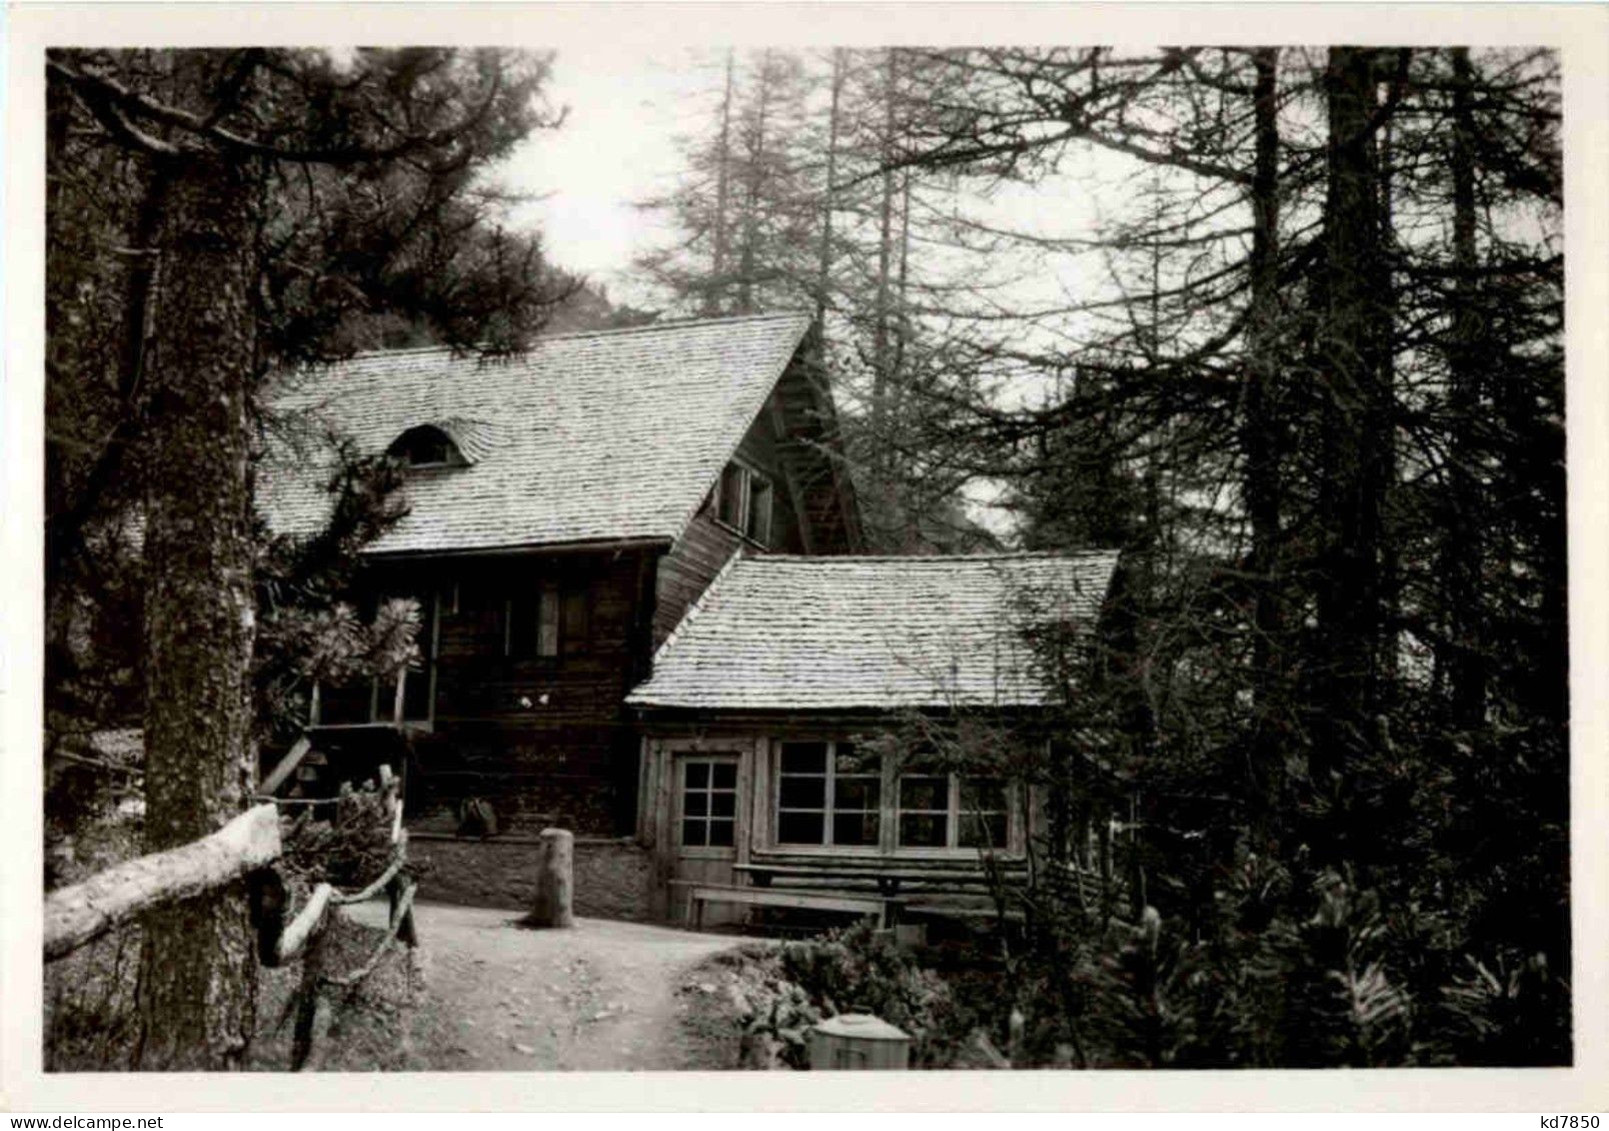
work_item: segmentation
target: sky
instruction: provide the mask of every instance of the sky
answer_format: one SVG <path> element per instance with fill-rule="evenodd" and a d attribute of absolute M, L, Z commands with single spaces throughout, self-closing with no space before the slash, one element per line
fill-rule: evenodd
<path fill-rule="evenodd" d="M 648 298 L 634 278 L 631 260 L 650 246 L 671 239 L 670 231 L 634 204 L 671 186 L 680 165 L 674 137 L 697 129 L 707 119 L 708 101 L 700 96 L 719 76 L 698 70 L 693 52 L 681 47 L 659 50 L 614 46 L 564 48 L 554 58 L 549 101 L 569 111 L 560 129 L 537 131 L 502 167 L 498 178 L 512 188 L 542 197 L 517 208 L 510 219 L 518 226 L 540 227 L 551 262 L 605 285 L 617 303 Z"/>
<path fill-rule="evenodd" d="M 722 85 L 722 49 L 678 45 L 659 48 L 616 43 L 567 46 L 556 51 L 547 90 L 550 105 L 567 109 L 560 128 L 534 132 L 493 175 L 498 184 L 534 198 L 512 210 L 510 221 L 515 227 L 540 229 L 549 262 L 604 286 L 612 302 L 653 309 L 661 303 L 632 265 L 636 255 L 673 241 L 676 233 L 655 214 L 637 204 L 672 188 L 682 167 L 676 138 L 710 128 Z M 971 212 L 1002 227 L 1086 235 L 1095 218 L 1088 199 L 1064 186 L 1047 190 L 1056 207 L 1045 208 L 1047 187 L 999 188 L 986 200 L 969 196 Z M 1028 307 L 1066 301 L 1079 282 L 1023 263 L 1029 281 L 1013 286 L 1010 291 Z M 1011 520 L 996 508 L 998 485 L 975 481 L 965 492 L 973 518 L 1001 535 L 1007 532 Z M 1004 403 L 1039 400 L 1043 386 L 1037 381 L 1030 387 L 1001 389 Z"/>
<path fill-rule="evenodd" d="M 589 43 L 560 48 L 555 54 L 547 90 L 550 105 L 568 109 L 560 128 L 535 131 L 498 170 L 494 178 L 505 187 L 536 198 L 515 208 L 509 219 L 515 227 L 540 229 L 550 262 L 604 285 L 615 302 L 653 306 L 653 296 L 631 265 L 635 256 L 675 239 L 673 230 L 637 203 L 671 190 L 682 166 L 675 139 L 710 128 L 714 120 L 722 81 L 723 48 Z M 1089 235 L 1097 217 L 1092 200 L 1069 184 L 997 189 L 988 201 L 970 196 L 969 212 L 999 226 L 1060 235 Z M 1040 293 L 1020 292 L 1026 307 L 1065 299 L 1078 280 L 1039 274 Z M 1096 156 L 1097 165 L 1110 165 L 1104 154 Z"/>

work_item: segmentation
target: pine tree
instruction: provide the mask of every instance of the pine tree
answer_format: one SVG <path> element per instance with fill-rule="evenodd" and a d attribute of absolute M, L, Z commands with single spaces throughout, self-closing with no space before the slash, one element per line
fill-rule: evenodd
<path fill-rule="evenodd" d="M 255 618 L 250 470 L 259 386 L 275 364 L 340 351 L 344 315 L 390 310 L 419 314 L 455 345 L 489 337 L 506 349 L 537 325 L 557 289 L 530 273 L 536 249 L 482 224 L 487 204 L 469 191 L 474 172 L 542 121 L 535 99 L 546 63 L 492 51 L 374 50 L 339 59 L 316 51 L 62 51 L 50 53 L 52 244 L 90 248 L 91 255 L 52 254 L 52 292 L 70 299 L 50 328 L 53 419 L 76 431 L 79 399 L 106 379 L 118 396 L 101 410 L 115 421 L 108 441 L 81 451 L 62 444 L 53 455 L 55 494 L 47 522 L 48 576 L 60 580 L 110 513 L 136 502 L 143 513 L 143 667 L 147 851 L 161 850 L 208 835 L 243 808 L 255 774 L 251 685 Z M 146 1068 L 225 1068 L 239 1065 L 254 1026 L 255 960 L 243 882 L 153 914 L 143 923 L 138 1030 L 130 1064 Z M 83 321 L 96 308 L 121 311 L 104 340 Z M 139 493 L 120 490 L 134 469 Z"/>

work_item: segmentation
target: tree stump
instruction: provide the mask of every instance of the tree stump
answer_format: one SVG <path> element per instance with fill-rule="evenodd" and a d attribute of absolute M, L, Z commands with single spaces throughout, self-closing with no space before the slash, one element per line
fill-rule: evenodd
<path fill-rule="evenodd" d="M 574 926 L 572 903 L 573 891 L 573 835 L 569 830 L 550 828 L 540 832 L 541 848 L 537 879 L 537 891 L 535 905 L 526 920 L 529 925 L 537 927 L 569 928 Z"/>

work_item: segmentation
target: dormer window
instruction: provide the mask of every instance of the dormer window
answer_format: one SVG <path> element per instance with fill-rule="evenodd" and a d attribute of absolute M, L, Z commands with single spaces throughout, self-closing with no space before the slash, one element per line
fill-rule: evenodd
<path fill-rule="evenodd" d="M 433 425 L 422 425 L 408 430 L 396 439 L 388 450 L 388 454 L 401 460 L 412 468 L 426 468 L 466 466 L 467 461 L 451 438 L 441 429 Z"/>
<path fill-rule="evenodd" d="M 743 463 L 732 461 L 724 470 L 716 491 L 715 516 L 719 522 L 762 546 L 770 546 L 774 489 L 769 477 Z"/>

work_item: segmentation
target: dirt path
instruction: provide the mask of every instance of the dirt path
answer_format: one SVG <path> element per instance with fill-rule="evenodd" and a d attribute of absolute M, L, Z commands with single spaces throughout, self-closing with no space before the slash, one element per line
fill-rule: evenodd
<path fill-rule="evenodd" d="M 698 1049 L 681 1028 L 676 993 L 689 968 L 713 954 L 736 946 L 745 940 L 625 922 L 581 919 L 574 930 L 528 930 L 516 926 L 517 912 L 420 903 L 414 908 L 423 945 L 425 987 L 441 1045 L 427 1054 L 433 1070 L 667 1070 L 708 1066 L 696 1063 Z M 350 909 L 358 920 L 375 926 L 385 923 L 383 902 Z"/>

